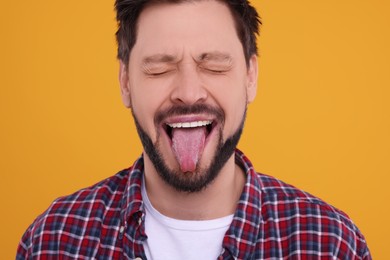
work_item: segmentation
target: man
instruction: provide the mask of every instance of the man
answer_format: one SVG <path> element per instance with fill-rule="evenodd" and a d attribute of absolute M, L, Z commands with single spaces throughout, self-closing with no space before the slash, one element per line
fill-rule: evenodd
<path fill-rule="evenodd" d="M 117 34 L 120 68 L 119 77 L 123 102 L 131 111 L 144 148 L 143 156 L 136 161 L 133 166 L 93 186 L 56 200 L 45 213 L 38 217 L 25 233 L 18 248 L 17 259 L 137 259 L 371 259 L 364 237 L 346 215 L 321 200 L 271 177 L 256 173 L 248 158 L 236 148 L 244 123 L 247 105 L 255 99 L 257 76 L 256 36 L 260 22 L 256 10 L 244 0 L 116 0 L 116 7 L 119 26 Z"/>

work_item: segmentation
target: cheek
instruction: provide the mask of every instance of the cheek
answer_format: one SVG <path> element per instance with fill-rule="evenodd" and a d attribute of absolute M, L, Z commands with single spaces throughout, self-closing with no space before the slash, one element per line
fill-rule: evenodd
<path fill-rule="evenodd" d="M 133 112 L 137 118 L 142 128 L 149 134 L 153 141 L 155 140 L 156 136 L 156 128 L 154 124 L 154 118 L 155 114 L 158 110 L 162 103 L 161 94 L 151 91 L 144 91 L 136 90 L 132 92 L 132 108 Z"/>
<path fill-rule="evenodd" d="M 236 95 L 236 99 L 234 103 L 232 102 L 230 106 L 229 106 L 232 123 L 234 130 L 233 128 L 234 132 L 240 124 L 246 108 L 247 104 L 245 95 L 243 95 L 238 99 Z"/>
<path fill-rule="evenodd" d="M 224 110 L 225 116 L 225 122 L 224 131 L 226 135 L 230 135 L 231 133 L 235 132 L 237 128 L 240 124 L 242 120 L 247 103 L 246 90 L 243 86 L 239 87 L 239 85 L 234 85 L 236 86 L 231 86 L 222 90 L 220 90 L 216 99 L 220 107 Z"/>

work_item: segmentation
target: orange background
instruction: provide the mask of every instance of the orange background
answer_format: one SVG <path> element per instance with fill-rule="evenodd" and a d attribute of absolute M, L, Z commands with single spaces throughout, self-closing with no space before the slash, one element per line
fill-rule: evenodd
<path fill-rule="evenodd" d="M 390 181 L 390 101 L 390 2 L 383 0 L 333 0 L 323 1 L 301 0 L 255 0 L 264 21 L 260 43 L 260 68 L 259 93 L 255 103 L 250 105 L 248 119 L 240 147 L 251 159 L 259 171 L 272 175 L 312 193 L 348 213 L 364 233 L 375 259 L 390 259 L 389 243 Z M 24 231 L 37 215 L 46 209 L 52 200 L 103 179 L 130 165 L 142 151 L 129 113 L 121 104 L 117 75 L 116 47 L 114 35 L 116 28 L 112 1 L 101 0 L 65 1 L 21 0 L 0 2 L 0 88 L 0 127 L 1 220 L 0 253 L 2 259 L 13 259 L 18 242 Z"/>

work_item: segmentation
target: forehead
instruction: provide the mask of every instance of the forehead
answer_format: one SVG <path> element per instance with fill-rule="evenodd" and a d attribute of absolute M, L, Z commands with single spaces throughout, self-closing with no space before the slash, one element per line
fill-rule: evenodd
<path fill-rule="evenodd" d="M 229 49 L 237 49 L 242 52 L 242 47 L 237 34 L 234 18 L 228 6 L 224 2 L 209 0 L 203 0 L 201 1 L 187 1 L 179 3 L 169 3 L 153 4 L 146 7 L 140 14 L 137 25 L 137 39 L 133 51 L 136 52 L 149 52 L 144 54 L 149 56 L 158 54 L 162 52 L 174 55 L 180 49 L 184 49 L 191 48 L 195 51 L 212 52 L 218 51 L 225 52 Z"/>

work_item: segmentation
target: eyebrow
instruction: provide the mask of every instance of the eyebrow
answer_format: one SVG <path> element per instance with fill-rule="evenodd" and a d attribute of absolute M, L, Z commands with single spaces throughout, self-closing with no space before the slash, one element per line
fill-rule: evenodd
<path fill-rule="evenodd" d="M 177 59 L 176 56 L 172 55 L 164 54 L 156 54 L 154 55 L 153 55 L 146 57 L 142 60 L 142 64 L 146 65 L 154 63 L 171 63 L 175 61 Z"/>
<path fill-rule="evenodd" d="M 232 58 L 229 54 L 217 51 L 215 52 L 210 52 L 201 54 L 197 59 L 197 61 L 201 63 L 204 62 L 211 61 L 224 62 L 231 63 L 233 59 Z"/>
<path fill-rule="evenodd" d="M 203 53 L 194 60 L 198 63 L 204 63 L 210 61 L 232 63 L 232 58 L 229 54 L 217 51 L 213 52 L 209 52 Z M 144 58 L 143 57 L 142 64 L 145 66 L 156 63 L 172 63 L 176 61 L 177 61 L 177 57 L 175 55 L 163 54 L 156 54 L 154 55 L 148 56 Z"/>

